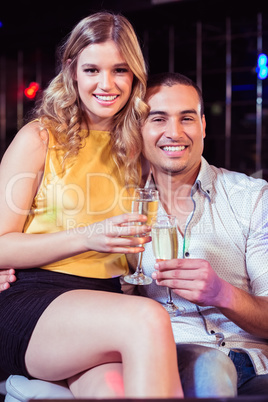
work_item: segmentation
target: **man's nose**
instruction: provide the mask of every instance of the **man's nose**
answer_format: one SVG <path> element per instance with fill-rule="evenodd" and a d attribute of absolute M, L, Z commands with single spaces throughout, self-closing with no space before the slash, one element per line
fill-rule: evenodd
<path fill-rule="evenodd" d="M 179 119 L 173 119 L 169 121 L 166 131 L 166 137 L 171 138 L 174 140 L 180 138 L 183 130 L 182 131 L 182 126 L 178 120 Z"/>

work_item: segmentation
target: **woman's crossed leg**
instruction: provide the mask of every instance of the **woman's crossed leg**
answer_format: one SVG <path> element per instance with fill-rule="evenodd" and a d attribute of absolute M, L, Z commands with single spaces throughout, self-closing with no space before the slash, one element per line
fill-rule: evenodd
<path fill-rule="evenodd" d="M 75 397 L 92 397 L 90 383 L 87 388 L 85 373 L 92 368 L 107 363 L 122 363 L 122 377 L 123 397 L 161 398 L 182 397 L 182 391 L 178 372 L 176 350 L 169 316 L 160 304 L 152 300 L 136 296 L 130 296 L 100 291 L 76 290 L 64 293 L 53 301 L 39 319 L 31 338 L 25 356 L 27 370 L 31 376 L 49 381 L 67 379 Z"/>

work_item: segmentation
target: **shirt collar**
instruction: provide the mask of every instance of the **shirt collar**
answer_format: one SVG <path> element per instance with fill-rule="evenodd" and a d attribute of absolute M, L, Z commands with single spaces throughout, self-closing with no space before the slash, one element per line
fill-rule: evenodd
<path fill-rule="evenodd" d="M 201 159 L 201 163 L 200 170 L 198 174 L 197 178 L 192 188 L 191 195 L 193 196 L 198 190 L 201 191 L 211 202 L 211 197 L 213 189 L 213 181 L 215 177 L 215 174 L 208 163 L 203 156 Z M 156 188 L 156 187 L 153 175 L 151 170 L 150 170 L 145 186 L 145 188 Z"/>
<path fill-rule="evenodd" d="M 211 201 L 212 194 L 213 190 L 213 182 L 215 178 L 215 174 L 208 163 L 203 156 L 201 159 L 201 164 L 199 173 L 195 182 L 192 189 L 192 195 L 198 190 L 200 190 L 203 194 L 207 196 L 210 201 Z"/>

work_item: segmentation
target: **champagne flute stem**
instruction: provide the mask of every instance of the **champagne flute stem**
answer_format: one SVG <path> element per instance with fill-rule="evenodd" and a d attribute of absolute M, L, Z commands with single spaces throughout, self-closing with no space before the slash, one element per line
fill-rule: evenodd
<path fill-rule="evenodd" d="M 168 286 L 167 289 L 168 298 L 167 303 L 172 305 L 174 304 L 172 296 L 171 290 Z"/>
<path fill-rule="evenodd" d="M 142 267 L 141 269 L 142 261 L 143 254 L 141 251 L 138 256 L 138 260 L 136 272 L 138 273 L 136 274 L 142 274 L 143 272 Z"/>
<path fill-rule="evenodd" d="M 142 258 L 143 254 L 144 253 L 140 252 L 138 254 L 138 260 L 135 272 L 133 275 L 137 277 L 138 276 L 143 275 L 143 270 L 141 265 L 142 263 Z"/>

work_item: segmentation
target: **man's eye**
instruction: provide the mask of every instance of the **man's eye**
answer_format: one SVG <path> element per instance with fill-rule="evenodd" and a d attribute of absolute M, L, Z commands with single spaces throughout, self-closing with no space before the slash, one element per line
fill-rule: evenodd
<path fill-rule="evenodd" d="M 191 117 L 187 116 L 183 118 L 183 121 L 189 122 L 187 121 L 191 121 L 195 120 Z"/>
<path fill-rule="evenodd" d="M 157 122 L 155 123 L 160 122 L 164 122 L 165 120 L 164 119 L 159 117 L 160 118 L 156 118 L 152 119 L 152 122 Z"/>

